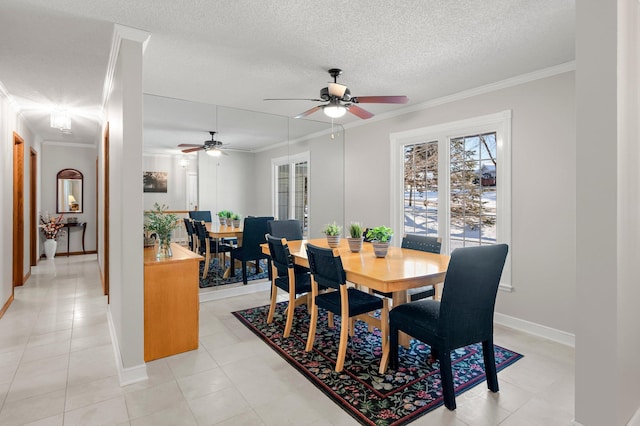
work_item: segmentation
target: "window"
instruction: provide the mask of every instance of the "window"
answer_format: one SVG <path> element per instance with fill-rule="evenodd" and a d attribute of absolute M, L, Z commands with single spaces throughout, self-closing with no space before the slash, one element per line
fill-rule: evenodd
<path fill-rule="evenodd" d="M 510 243 L 510 130 L 511 112 L 505 112 L 391 135 L 392 144 L 392 222 L 397 234 L 411 233 L 439 236 L 443 239 L 443 252 L 449 253 L 456 248 L 492 244 L 499 242 Z M 508 258 L 500 288 L 510 290 L 510 262 Z"/>
<path fill-rule="evenodd" d="M 284 157 L 272 160 L 274 181 L 273 188 L 274 201 L 273 204 L 274 208 L 273 213 L 274 217 L 279 220 L 294 219 L 300 220 L 303 224 L 303 235 L 308 236 L 308 187 L 309 165 L 309 153 L 303 153 L 289 157 Z"/>

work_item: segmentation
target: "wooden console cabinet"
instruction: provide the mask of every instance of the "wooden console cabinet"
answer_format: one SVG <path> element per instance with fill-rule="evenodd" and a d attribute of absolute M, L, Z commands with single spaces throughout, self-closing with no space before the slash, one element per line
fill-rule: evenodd
<path fill-rule="evenodd" d="M 177 244 L 171 243 L 173 257 L 157 260 L 155 247 L 144 248 L 144 362 L 188 351 L 198 349 L 199 327 L 199 262 L 204 258 Z"/>

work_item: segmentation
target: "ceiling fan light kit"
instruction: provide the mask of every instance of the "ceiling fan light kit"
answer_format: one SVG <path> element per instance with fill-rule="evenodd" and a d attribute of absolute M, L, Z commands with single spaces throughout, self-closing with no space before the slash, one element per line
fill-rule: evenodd
<path fill-rule="evenodd" d="M 337 77 L 342 74 L 342 70 L 334 68 L 327 71 L 333 79 L 333 82 L 329 82 L 327 87 L 321 88 L 319 99 L 302 99 L 298 98 L 290 99 L 263 99 L 266 100 L 305 100 L 317 102 L 328 102 L 327 104 L 316 106 L 295 116 L 294 118 L 302 118 L 312 114 L 321 109 L 325 115 L 332 119 L 339 118 L 345 115 L 347 111 L 362 119 L 368 119 L 375 115 L 355 105 L 361 103 L 407 104 L 409 98 L 405 96 L 365 96 L 361 97 L 351 96 L 351 93 L 347 86 L 337 83 Z"/>
<path fill-rule="evenodd" d="M 204 150 L 209 156 L 218 157 L 223 154 L 228 155 L 227 153 L 223 152 L 224 148 L 223 147 L 224 144 L 220 141 L 215 140 L 214 135 L 218 132 L 212 131 L 208 131 L 211 136 L 211 140 L 204 141 L 204 144 L 179 144 L 178 147 L 183 148 L 187 148 L 182 150 L 183 153 L 189 153 L 197 151 Z"/>

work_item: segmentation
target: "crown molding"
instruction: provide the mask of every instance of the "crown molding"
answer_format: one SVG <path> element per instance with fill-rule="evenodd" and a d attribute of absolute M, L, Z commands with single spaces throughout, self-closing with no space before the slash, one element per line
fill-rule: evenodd
<path fill-rule="evenodd" d="M 521 75 L 450 95 L 434 99 L 428 101 L 375 116 L 370 119 L 352 122 L 344 125 L 345 129 L 357 127 L 371 123 L 388 119 L 409 113 L 424 110 L 449 103 L 511 87 L 565 73 L 575 71 L 576 67 L 575 61 L 571 61 L 562 64 Z"/>
<path fill-rule="evenodd" d="M 94 144 L 77 143 L 69 142 L 47 141 L 40 142 L 42 146 L 54 146 L 61 147 L 80 148 L 93 149 L 97 149 L 97 146 Z"/>
<path fill-rule="evenodd" d="M 113 34 L 110 54 L 103 89 L 103 109 L 105 108 L 111 91 L 119 52 L 122 40 L 129 40 L 143 44 L 142 45 L 143 54 L 146 49 L 151 33 L 146 31 L 118 24 L 114 24 L 114 30 Z"/>

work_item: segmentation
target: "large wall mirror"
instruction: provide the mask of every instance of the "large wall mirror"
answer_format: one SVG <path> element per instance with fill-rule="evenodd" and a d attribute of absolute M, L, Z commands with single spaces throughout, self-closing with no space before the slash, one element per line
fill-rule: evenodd
<path fill-rule="evenodd" d="M 63 169 L 57 173 L 57 213 L 83 213 L 83 176 L 80 171 L 73 169 Z"/>

